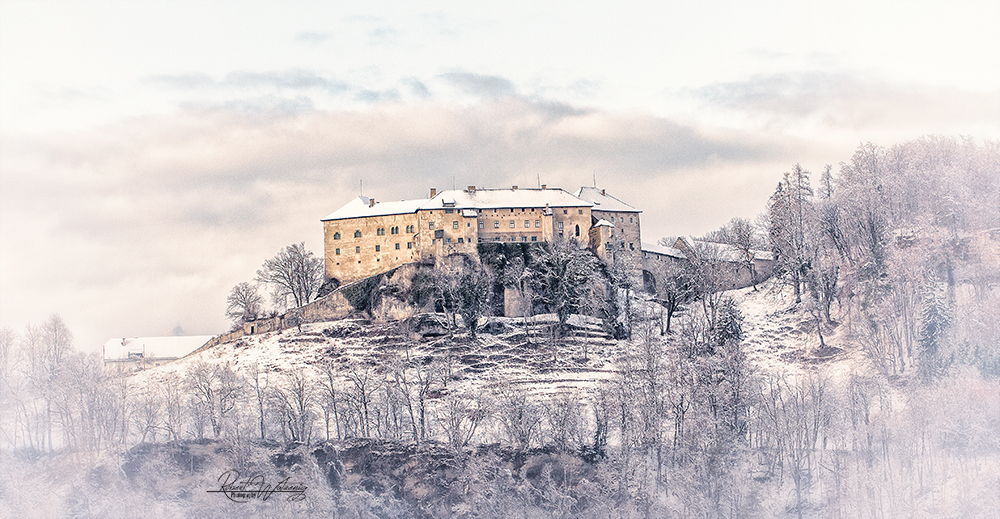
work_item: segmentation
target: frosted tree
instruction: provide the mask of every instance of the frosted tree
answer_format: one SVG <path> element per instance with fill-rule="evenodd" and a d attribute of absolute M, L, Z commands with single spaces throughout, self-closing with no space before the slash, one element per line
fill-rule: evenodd
<path fill-rule="evenodd" d="M 574 313 L 585 304 L 585 297 L 590 293 L 587 288 L 597 268 L 597 258 L 588 250 L 582 249 L 574 243 L 564 240 L 557 240 L 550 243 L 548 247 L 538 249 L 533 266 L 533 275 L 529 283 L 532 292 L 547 306 L 555 312 L 561 324 L 565 324 L 570 315 Z"/>
<path fill-rule="evenodd" d="M 813 254 L 816 245 L 813 239 L 813 229 L 815 222 L 815 212 L 812 203 L 813 192 L 810 186 L 809 173 L 796 163 L 790 172 L 785 173 L 784 178 L 769 201 L 767 216 L 768 226 L 768 235 L 775 261 L 776 273 L 780 274 L 792 285 L 797 303 L 801 302 L 801 297 L 807 272 L 810 267 Z"/>
<path fill-rule="evenodd" d="M 324 272 L 323 261 L 305 248 L 304 243 L 287 245 L 274 257 L 265 261 L 261 269 L 257 271 L 256 279 L 258 283 L 269 284 L 273 289 L 276 302 L 283 305 L 290 297 L 295 307 L 299 307 L 311 301 L 316 295 L 323 282 Z"/>
<path fill-rule="evenodd" d="M 263 308 L 263 299 L 258 290 L 257 285 L 253 285 L 247 282 L 242 282 L 234 286 L 227 298 L 227 303 L 226 316 L 236 325 L 256 320 L 261 315 Z"/>

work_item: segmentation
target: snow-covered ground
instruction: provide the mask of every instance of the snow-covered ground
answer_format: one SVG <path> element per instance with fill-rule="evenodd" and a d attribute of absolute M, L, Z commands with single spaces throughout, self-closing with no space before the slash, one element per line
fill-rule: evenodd
<path fill-rule="evenodd" d="M 537 395 L 584 391 L 613 376 L 616 362 L 628 351 L 628 342 L 612 340 L 601 328 L 599 319 L 573 315 L 563 338 L 552 337 L 557 320 L 553 313 L 532 317 L 527 338 L 521 318 L 490 317 L 475 340 L 461 326 L 449 334 L 442 314 L 418 314 L 404 321 L 381 323 L 363 319 L 349 319 L 303 325 L 301 331 L 294 329 L 249 336 L 215 346 L 162 367 L 137 373 L 133 381 L 140 386 L 173 376 L 183 376 L 193 364 L 201 362 L 226 364 L 245 376 L 255 368 L 269 376 L 290 371 L 302 371 L 317 380 L 328 364 L 346 382 L 349 370 L 364 366 L 387 373 L 393 362 L 407 358 L 429 364 L 436 361 L 449 374 L 448 386 L 456 390 L 482 391 L 502 382 L 517 385 Z M 801 375 L 812 372 L 841 381 L 850 374 L 867 371 L 867 363 L 859 346 L 851 338 L 844 325 L 827 326 L 824 332 L 826 347 L 821 349 L 814 318 L 800 305 L 795 305 L 790 289 L 771 281 L 757 287 L 730 291 L 744 316 L 745 347 L 749 358 L 760 372 L 775 375 Z M 636 308 L 653 304 L 637 298 Z"/>

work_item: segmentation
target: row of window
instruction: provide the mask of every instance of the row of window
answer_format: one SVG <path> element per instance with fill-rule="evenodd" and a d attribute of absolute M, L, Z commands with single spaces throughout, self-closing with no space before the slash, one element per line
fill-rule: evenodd
<path fill-rule="evenodd" d="M 531 220 L 524 220 L 523 222 L 524 228 L 531 228 Z M 484 229 L 486 223 L 482 220 L 478 220 L 478 225 L 479 229 Z M 509 220 L 509 228 L 516 228 L 516 222 L 513 220 Z M 494 220 L 494 228 L 496 229 L 500 228 L 500 220 Z M 534 220 L 534 228 L 540 228 L 540 220 Z"/>
<path fill-rule="evenodd" d="M 406 242 L 406 249 L 413 249 L 413 242 Z M 355 254 L 360 254 L 361 250 L 361 246 L 355 246 Z M 394 243 L 394 250 L 400 250 L 400 243 Z M 375 252 L 381 252 L 381 245 L 375 245 Z M 341 255 L 341 248 L 335 248 L 335 255 Z"/>
<path fill-rule="evenodd" d="M 415 232 L 415 225 L 406 225 L 405 228 L 405 232 L 409 234 Z M 394 235 L 399 234 L 399 226 L 389 227 L 390 234 Z M 376 235 L 383 236 L 387 233 L 385 228 L 377 228 Z M 333 240 L 341 240 L 341 235 L 339 232 L 335 232 L 333 236 Z M 356 230 L 354 233 L 354 238 L 361 238 L 362 234 L 360 230 Z"/>
<path fill-rule="evenodd" d="M 529 237 L 525 236 L 513 236 L 508 240 L 511 242 L 515 242 L 519 241 L 524 242 L 537 242 L 539 237 L 535 236 L 531 236 L 529 241 Z M 490 241 L 497 242 L 508 241 L 507 238 L 498 236 L 491 239 L 489 238 L 479 237 L 477 242 L 481 243 Z"/>

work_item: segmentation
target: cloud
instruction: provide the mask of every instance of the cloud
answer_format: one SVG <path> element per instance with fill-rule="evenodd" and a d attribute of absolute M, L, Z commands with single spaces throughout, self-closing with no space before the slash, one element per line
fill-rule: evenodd
<path fill-rule="evenodd" d="M 297 90 L 306 89 L 318 89 L 333 93 L 341 93 L 347 91 L 350 87 L 342 81 L 327 79 L 309 71 L 297 69 L 280 72 L 261 72 L 241 71 L 229 73 L 220 84 L 224 86 L 247 88 L 268 87 Z"/>
<path fill-rule="evenodd" d="M 295 40 L 301 42 L 311 44 L 318 44 L 332 38 L 332 35 L 328 33 L 310 32 L 303 32 L 296 35 Z"/>
<path fill-rule="evenodd" d="M 399 31 L 391 27 L 385 26 L 381 26 L 367 32 L 368 34 L 370 43 L 375 45 L 382 44 L 388 44 L 397 43 L 399 40 Z"/>
<path fill-rule="evenodd" d="M 257 88 L 273 88 L 281 90 L 319 90 L 334 94 L 345 93 L 353 87 L 343 81 L 327 78 L 308 70 L 298 69 L 291 69 L 279 72 L 273 71 L 260 72 L 252 71 L 237 71 L 229 73 L 221 80 L 216 80 L 205 74 L 197 73 L 174 75 L 159 75 L 146 78 L 147 82 L 162 85 L 169 88 L 183 89 L 230 88 L 252 89 Z"/>
<path fill-rule="evenodd" d="M 744 113 L 781 122 L 800 124 L 803 120 L 810 119 L 822 125 L 839 128 L 872 130 L 881 127 L 907 127 L 921 133 L 947 131 L 947 124 L 972 121 L 995 121 L 1000 119 L 1000 91 L 986 92 L 971 92 L 949 87 L 897 83 L 857 74 L 820 72 L 819 71 L 755 76 L 745 81 L 718 83 L 695 89 L 691 93 L 707 105 Z"/>
<path fill-rule="evenodd" d="M 416 78 L 405 78 L 400 82 L 409 87 L 412 94 L 420 99 L 427 99 L 431 97 L 431 92 L 423 82 Z"/>
<path fill-rule="evenodd" d="M 463 72 L 452 72 L 439 75 L 438 77 L 455 87 L 468 94 L 486 98 L 495 98 L 503 96 L 512 95 L 516 92 L 514 84 L 509 80 L 502 77 L 490 75 L 485 75 Z"/>
<path fill-rule="evenodd" d="M 371 90 L 361 90 L 356 95 L 356 99 L 369 103 L 379 103 L 389 101 L 396 101 L 400 99 L 400 95 L 398 90 L 394 88 L 381 91 Z"/>

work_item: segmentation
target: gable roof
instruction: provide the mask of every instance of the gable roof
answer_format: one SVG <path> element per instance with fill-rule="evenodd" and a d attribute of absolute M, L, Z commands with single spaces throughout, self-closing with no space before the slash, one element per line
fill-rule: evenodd
<path fill-rule="evenodd" d="M 527 188 L 511 189 L 502 189 L 449 190 L 439 193 L 434 197 L 422 204 L 419 209 L 424 210 L 448 208 L 465 209 L 537 208 L 543 208 L 547 205 L 551 207 L 592 207 L 591 203 L 580 199 L 560 188 Z"/>
<path fill-rule="evenodd" d="M 606 190 L 589 187 L 581 187 L 575 194 L 576 197 L 593 204 L 592 210 L 620 212 L 626 212 L 641 213 L 641 211 L 618 199 L 610 195 L 606 194 Z"/>
<path fill-rule="evenodd" d="M 732 245 L 701 240 L 690 237 L 681 236 L 677 240 L 683 247 L 680 252 L 686 252 L 682 249 L 686 249 L 695 255 L 701 254 L 706 256 L 711 259 L 733 262 L 741 262 L 746 260 L 746 258 L 740 249 Z M 773 255 L 770 251 L 754 250 L 749 250 L 752 258 L 758 260 L 773 260 Z"/>
<path fill-rule="evenodd" d="M 657 244 L 645 243 L 641 243 L 641 251 L 645 253 L 645 252 L 668 256 L 679 259 L 687 259 L 687 256 L 679 249 L 671 247 L 667 247 Z"/>
<path fill-rule="evenodd" d="M 384 202 L 377 202 L 371 206 L 372 197 L 358 196 L 320 221 L 328 221 L 375 216 L 383 216 L 399 214 L 413 214 L 424 203 L 428 202 L 428 199 L 421 199 Z"/>

